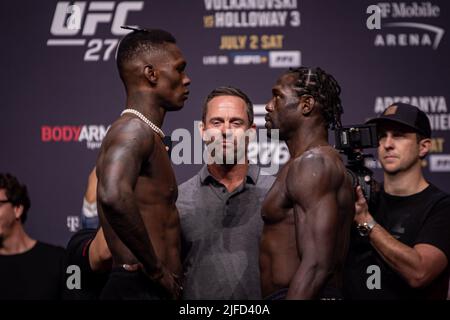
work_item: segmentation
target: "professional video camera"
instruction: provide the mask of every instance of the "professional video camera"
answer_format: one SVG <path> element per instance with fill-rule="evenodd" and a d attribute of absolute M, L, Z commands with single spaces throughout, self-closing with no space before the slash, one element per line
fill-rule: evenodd
<path fill-rule="evenodd" d="M 355 125 L 337 128 L 335 131 L 335 148 L 347 156 L 347 170 L 352 178 L 354 187 L 360 185 L 369 206 L 375 201 L 375 193 L 379 189 L 378 184 L 373 177 L 373 172 L 365 166 L 365 158 L 373 158 L 373 155 L 363 153 L 363 149 L 368 148 L 378 148 L 378 139 L 375 124 L 370 124 L 368 125 Z"/>

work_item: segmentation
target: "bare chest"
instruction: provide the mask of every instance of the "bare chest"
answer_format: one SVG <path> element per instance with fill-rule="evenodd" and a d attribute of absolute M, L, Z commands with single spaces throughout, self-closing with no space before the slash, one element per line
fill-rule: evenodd
<path fill-rule="evenodd" d="M 149 203 L 163 201 L 162 203 L 175 203 L 178 195 L 178 192 L 176 180 L 170 160 L 169 156 L 162 142 L 158 142 L 155 146 L 155 149 L 149 158 L 143 162 L 136 186 L 135 194 L 141 199 L 143 203 Z"/>
<path fill-rule="evenodd" d="M 262 206 L 262 212 L 261 210 L 262 217 L 266 224 L 272 224 L 279 223 L 283 221 L 293 219 L 293 205 L 287 194 L 286 185 L 286 178 L 289 167 L 290 166 L 286 165 L 280 171 L 272 187 L 267 194 Z"/>

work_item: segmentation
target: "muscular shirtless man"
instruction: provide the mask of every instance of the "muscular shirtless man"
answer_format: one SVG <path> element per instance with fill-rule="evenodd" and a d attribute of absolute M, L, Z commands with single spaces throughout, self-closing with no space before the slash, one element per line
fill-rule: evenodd
<path fill-rule="evenodd" d="M 177 183 L 162 139 L 164 135 L 160 129 L 166 112 L 181 109 L 189 93 L 187 87 L 191 83 L 185 72 L 186 62 L 172 35 L 162 30 L 150 30 L 136 29 L 121 40 L 117 54 L 117 65 L 127 93 L 126 109 L 120 118 L 113 123 L 103 142 L 97 164 L 98 186 L 97 193 L 100 221 L 113 258 L 113 268 L 108 281 L 102 292 L 101 299 L 147 299 L 178 298 L 180 294 L 179 275 L 181 274 L 179 217 L 175 204 L 177 196 Z M 138 271 L 127 271 L 123 266 L 142 264 Z"/>
<path fill-rule="evenodd" d="M 275 182 L 265 198 L 262 208 L 264 224 L 260 250 L 260 265 L 263 296 L 269 299 L 300 299 L 339 298 L 340 294 L 342 266 L 347 252 L 350 228 L 354 214 L 354 205 L 352 185 L 340 156 L 328 143 L 328 127 L 340 125 L 340 116 L 343 111 L 339 96 L 340 88 L 334 78 L 318 68 L 312 69 L 303 67 L 296 69 L 291 69 L 280 77 L 272 90 L 273 96 L 266 107 L 266 129 L 279 129 L 280 138 L 286 142 L 291 158 L 280 171 Z"/>

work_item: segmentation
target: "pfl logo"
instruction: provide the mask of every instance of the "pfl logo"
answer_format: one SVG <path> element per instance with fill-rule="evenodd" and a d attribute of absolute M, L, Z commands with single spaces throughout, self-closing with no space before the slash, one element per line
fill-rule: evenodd
<path fill-rule="evenodd" d="M 116 3 L 115 1 L 94 1 L 90 2 L 82 1 L 77 1 L 72 4 L 69 2 L 64 1 L 57 3 L 50 30 L 51 35 L 58 38 L 52 38 L 47 40 L 47 46 L 85 46 L 87 41 L 84 37 L 96 35 L 99 24 L 109 24 L 110 28 L 111 34 L 115 36 L 123 36 L 131 31 L 122 29 L 119 27 L 127 24 L 127 18 L 129 13 L 133 11 L 142 11 L 144 6 L 144 1 L 125 1 Z M 84 57 L 84 61 L 108 61 L 118 42 L 118 38 L 112 39 L 103 39 L 95 38 L 89 40 Z"/>

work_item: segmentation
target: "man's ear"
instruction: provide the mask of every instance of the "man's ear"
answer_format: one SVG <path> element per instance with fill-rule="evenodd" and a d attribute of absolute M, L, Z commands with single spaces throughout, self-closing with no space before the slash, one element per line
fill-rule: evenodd
<path fill-rule="evenodd" d="M 301 97 L 300 103 L 301 111 L 303 115 L 309 115 L 312 111 L 314 108 L 315 104 L 315 100 L 313 96 L 309 95 L 305 95 Z"/>
<path fill-rule="evenodd" d="M 24 208 L 23 205 L 17 205 L 19 206 L 14 206 L 13 209 L 14 209 L 15 217 L 16 219 L 20 219 L 23 213 Z"/>
<path fill-rule="evenodd" d="M 156 85 L 158 78 L 158 74 L 157 70 L 155 70 L 154 66 L 149 64 L 144 67 L 144 75 L 151 85 Z"/>
<path fill-rule="evenodd" d="M 424 158 L 429 152 L 431 148 L 431 139 L 427 138 L 426 139 L 422 139 L 419 143 L 419 156 L 420 158 Z"/>

